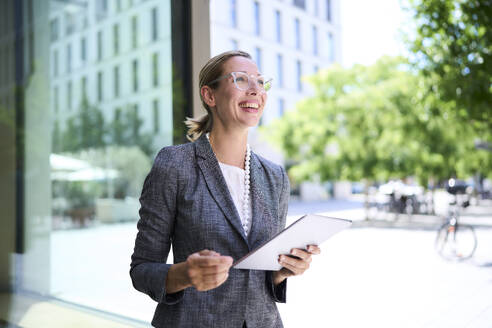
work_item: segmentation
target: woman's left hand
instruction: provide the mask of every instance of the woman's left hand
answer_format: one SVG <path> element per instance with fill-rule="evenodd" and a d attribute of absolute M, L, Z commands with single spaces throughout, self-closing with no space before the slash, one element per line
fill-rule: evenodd
<path fill-rule="evenodd" d="M 291 256 L 287 255 L 279 255 L 279 262 L 283 267 L 281 270 L 274 272 L 273 276 L 274 284 L 276 285 L 280 283 L 287 278 L 291 276 L 300 275 L 304 273 L 309 267 L 312 260 L 312 255 L 320 254 L 321 251 L 319 247 L 315 245 L 308 245 L 307 250 L 296 249 L 292 249 L 290 253 Z"/>

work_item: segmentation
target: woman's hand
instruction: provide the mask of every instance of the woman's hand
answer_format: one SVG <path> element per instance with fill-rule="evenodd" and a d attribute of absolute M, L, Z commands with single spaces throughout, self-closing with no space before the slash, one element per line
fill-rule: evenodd
<path fill-rule="evenodd" d="M 290 253 L 291 256 L 287 255 L 279 255 L 279 262 L 283 267 L 282 269 L 273 273 L 273 280 L 275 285 L 279 284 L 287 278 L 291 276 L 300 275 L 304 273 L 309 267 L 312 260 L 312 255 L 320 254 L 321 251 L 319 247 L 315 245 L 308 245 L 307 250 L 296 249 L 292 249 Z"/>
<path fill-rule="evenodd" d="M 189 256 L 185 262 L 179 263 L 170 267 L 167 277 L 166 286 L 167 293 L 174 293 L 189 287 L 193 287 L 200 291 L 204 291 L 216 288 L 227 280 L 230 268 L 233 262 L 232 258 L 228 256 L 222 256 L 216 252 L 208 250 L 203 250 Z"/>

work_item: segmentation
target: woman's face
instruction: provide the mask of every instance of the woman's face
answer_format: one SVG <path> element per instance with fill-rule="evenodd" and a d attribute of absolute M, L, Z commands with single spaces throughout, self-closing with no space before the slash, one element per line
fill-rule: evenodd
<path fill-rule="evenodd" d="M 255 126 L 259 123 L 267 99 L 267 95 L 257 83 L 251 83 L 248 89 L 244 90 L 240 90 L 235 86 L 233 77 L 230 74 L 228 77 L 220 81 L 216 89 L 211 89 L 212 97 L 212 101 L 209 105 L 212 109 L 214 117 L 214 125 L 220 122 L 226 129 L 234 128 L 245 129 Z M 251 76 L 257 77 L 260 76 L 257 66 L 253 61 L 245 57 L 239 56 L 234 56 L 227 60 L 223 66 L 223 76 L 232 72 L 243 72 Z"/>

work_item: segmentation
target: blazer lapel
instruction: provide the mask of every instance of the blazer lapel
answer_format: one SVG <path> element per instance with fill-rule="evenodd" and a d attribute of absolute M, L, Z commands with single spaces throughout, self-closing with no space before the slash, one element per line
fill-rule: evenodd
<path fill-rule="evenodd" d="M 199 139 L 195 141 L 195 145 L 198 165 L 204 177 L 210 193 L 227 219 L 240 235 L 244 241 L 248 244 L 248 241 L 242 227 L 240 218 L 235 205 L 233 201 L 217 160 L 209 143 L 205 135 L 202 135 Z"/>
<path fill-rule="evenodd" d="M 263 177 L 261 165 L 256 155 L 252 152 L 250 162 L 251 196 L 253 212 L 252 215 L 252 226 L 251 231 L 248 237 L 250 244 L 252 250 L 256 248 L 266 241 L 265 239 L 265 235 L 272 235 L 272 228 L 271 215 L 264 201 L 266 199 L 263 194 L 263 190 L 262 186 L 266 185 Z M 264 233 L 268 231 L 268 234 Z"/>

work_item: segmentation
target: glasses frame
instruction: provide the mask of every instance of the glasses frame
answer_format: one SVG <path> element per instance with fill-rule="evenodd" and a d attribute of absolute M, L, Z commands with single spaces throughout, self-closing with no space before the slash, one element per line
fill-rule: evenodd
<path fill-rule="evenodd" d="M 232 76 L 236 89 L 243 91 L 247 90 L 252 87 L 251 86 L 252 82 L 251 83 L 251 78 L 255 78 L 255 76 L 253 75 L 248 75 L 247 73 L 243 72 L 231 72 L 229 73 L 221 76 L 208 83 L 208 85 L 211 85 L 224 79 L 230 76 Z M 245 74 L 248 78 L 248 89 L 241 89 L 238 85 L 236 81 L 236 74 L 239 74 L 237 73 Z M 274 79 L 272 78 L 265 78 L 262 74 L 258 77 L 263 77 L 266 79 L 265 80 L 264 84 L 269 83 Z M 264 89 L 266 88 L 258 88 L 261 92 L 265 93 L 269 91 L 271 87 L 267 90 Z M 256 85 L 258 85 L 258 78 L 256 78 Z"/>

